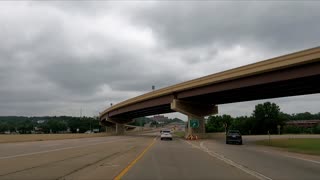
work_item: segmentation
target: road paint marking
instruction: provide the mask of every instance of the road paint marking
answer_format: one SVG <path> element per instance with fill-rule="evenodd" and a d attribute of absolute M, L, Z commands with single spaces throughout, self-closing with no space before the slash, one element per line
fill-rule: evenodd
<path fill-rule="evenodd" d="M 200 148 L 198 145 L 198 149 L 199 149 L 209 154 L 209 155 L 214 157 L 226 163 L 243 171 L 246 173 L 251 175 L 261 180 L 272 180 L 271 178 L 264 175 L 260 173 L 245 167 L 240 164 L 237 163 L 229 159 L 222 155 L 215 152 L 209 150 L 204 144 L 204 142 L 201 142 L 200 144 Z M 184 141 L 187 143 L 193 146 L 197 146 L 187 141 Z"/>
<path fill-rule="evenodd" d="M 99 166 L 108 167 L 116 167 L 120 166 L 120 165 L 109 163 L 105 163 L 107 164 L 103 164 Z"/>
<path fill-rule="evenodd" d="M 284 155 L 284 156 L 292 158 L 301 160 L 310 162 L 318 164 L 320 164 L 320 161 L 317 161 L 303 158 L 292 156 L 288 155 Z"/>
<path fill-rule="evenodd" d="M 49 147 L 54 146 L 61 145 L 61 143 L 56 143 L 58 144 L 49 144 L 39 145 L 42 147 Z"/>
<path fill-rule="evenodd" d="M 138 155 L 136 159 L 135 159 L 125 168 L 113 179 L 115 180 L 119 180 L 134 166 L 143 156 L 155 143 L 156 142 L 156 138 L 154 138 L 152 142 L 143 150 L 143 152 L 139 154 L 139 157 Z"/>
<path fill-rule="evenodd" d="M 77 148 L 90 146 L 93 145 L 103 144 L 110 143 L 131 139 L 133 138 L 125 138 L 127 139 L 122 139 L 111 141 L 95 143 L 84 145 L 68 147 L 55 149 L 43 151 L 34 152 L 30 153 L 21 154 L 9 156 L 0 157 L 0 160 L 4 159 L 8 159 L 13 158 L 26 156 L 38 154 L 40 154 L 52 152 L 64 150 Z"/>
<path fill-rule="evenodd" d="M 294 156 L 290 155 L 287 155 L 275 152 L 280 156 L 282 156 L 291 158 L 305 161 L 314 163 L 319 164 L 320 164 L 320 161 L 313 160 L 299 157 Z M 272 154 L 274 154 L 274 152 L 272 152 L 264 150 L 258 150 L 256 151 L 261 151 L 265 153 Z"/>

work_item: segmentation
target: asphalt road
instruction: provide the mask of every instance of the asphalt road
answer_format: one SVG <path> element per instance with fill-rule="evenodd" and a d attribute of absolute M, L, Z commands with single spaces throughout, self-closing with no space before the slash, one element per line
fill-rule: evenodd
<path fill-rule="evenodd" d="M 257 146 L 250 143 L 243 145 L 226 145 L 222 139 L 213 140 L 188 141 L 176 139 L 172 141 L 162 141 L 158 140 L 140 160 L 124 175 L 123 179 L 269 179 L 283 179 L 287 180 L 302 179 L 318 180 L 320 176 L 320 156 L 312 156 L 286 152 L 278 149 Z"/>
<path fill-rule="evenodd" d="M 33 142 L 13 143 L 0 144 L 0 179 L 16 179 L 31 180 L 62 179 L 113 179 L 116 175 L 120 173 L 123 168 L 127 166 L 129 162 L 135 158 L 149 143 L 153 141 L 153 137 L 144 137 L 114 136 L 112 137 L 105 137 L 89 138 L 75 139 L 44 141 Z"/>
<path fill-rule="evenodd" d="M 236 168 L 234 168 L 227 164 L 217 159 L 212 158 L 205 153 L 181 140 L 175 139 L 172 141 L 162 141 L 158 140 L 145 156 L 138 162 L 132 168 L 124 177 L 123 179 L 137 179 L 141 180 L 158 179 L 233 179 L 256 179 Z"/>
<path fill-rule="evenodd" d="M 251 142 L 241 146 L 235 145 L 226 145 L 222 139 L 210 140 L 188 141 L 176 138 L 172 141 L 161 141 L 151 133 L 150 137 L 146 136 L 119 136 L 75 139 L 17 143 L 12 143 L 0 144 L 0 179 L 112 179 L 119 176 L 123 179 L 162 179 L 291 179 L 319 179 L 320 175 L 320 160 L 319 156 L 309 156 L 280 151 L 276 149 L 255 146 Z"/>

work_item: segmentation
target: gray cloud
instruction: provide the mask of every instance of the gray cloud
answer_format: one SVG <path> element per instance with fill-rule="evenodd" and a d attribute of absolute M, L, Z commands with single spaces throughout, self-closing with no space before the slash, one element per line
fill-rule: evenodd
<path fill-rule="evenodd" d="M 150 91 L 153 84 L 157 89 L 195 78 L 302 49 L 317 46 L 319 41 L 320 24 L 314 22 L 319 19 L 320 3 L 314 2 L 301 3 L 295 2 L 242 2 L 238 3 L 206 2 L 152 2 L 148 3 L 132 2 L 71 2 L 0 2 L 0 115 L 78 115 L 80 108 L 89 115 L 95 115 L 109 105 Z M 319 100 L 318 94 L 300 97 L 284 98 L 273 100 L 285 107 L 284 111 L 293 112 L 300 109 L 293 104 L 299 103 L 304 104 L 311 99 L 318 100 L 305 107 L 314 110 Z M 221 106 L 222 112 L 240 115 L 251 111 L 255 101 Z"/>
<path fill-rule="evenodd" d="M 263 47 L 278 51 L 279 47 L 281 50 L 306 48 L 318 45 L 320 39 L 317 35 L 320 30 L 320 24 L 315 22 L 320 16 L 319 11 L 320 3 L 316 2 L 229 2 L 224 3 L 211 1 L 213 2 L 173 2 L 160 3 L 146 11 L 142 11 L 137 17 L 137 21 L 148 24 L 169 47 L 186 48 L 201 46 L 206 46 L 212 44 L 218 44 L 221 46 L 228 46 L 236 44 L 256 44 Z"/>

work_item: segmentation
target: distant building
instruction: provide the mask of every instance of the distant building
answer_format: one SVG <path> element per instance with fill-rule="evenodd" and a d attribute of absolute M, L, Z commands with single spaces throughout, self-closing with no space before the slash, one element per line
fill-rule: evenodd
<path fill-rule="evenodd" d="M 41 124 L 45 122 L 47 120 L 39 120 L 38 119 L 37 124 Z"/>
<path fill-rule="evenodd" d="M 294 120 L 292 121 L 287 121 L 286 124 L 287 126 L 291 126 L 302 127 L 308 128 L 318 126 L 316 125 L 320 124 L 320 120 Z"/>
<path fill-rule="evenodd" d="M 159 123 L 160 124 L 166 123 L 169 122 L 169 118 L 162 115 L 156 115 L 152 117 L 151 118 L 151 119 Z"/>
<path fill-rule="evenodd" d="M 44 133 L 43 130 L 43 128 L 39 127 L 34 127 L 34 129 L 33 133 L 37 134 L 41 134 Z"/>

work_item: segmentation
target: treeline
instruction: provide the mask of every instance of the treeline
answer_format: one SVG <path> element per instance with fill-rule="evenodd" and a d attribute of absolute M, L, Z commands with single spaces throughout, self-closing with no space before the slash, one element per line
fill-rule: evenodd
<path fill-rule="evenodd" d="M 133 122 L 128 123 L 129 125 L 140 126 L 144 126 L 146 124 L 150 123 L 151 127 L 157 127 L 161 125 L 156 121 L 150 118 L 146 117 L 139 117 L 141 118 L 137 118 L 132 121 Z M 174 122 L 184 122 L 184 121 L 178 118 L 176 118 L 170 119 L 169 117 L 168 121 L 167 121 L 163 124 L 162 125 L 168 124 Z"/>
<path fill-rule="evenodd" d="M 267 102 L 265 103 L 256 105 L 254 110 L 251 116 L 232 117 L 229 115 L 215 116 L 211 116 L 207 119 L 206 128 L 206 132 L 223 132 L 228 129 L 235 129 L 239 130 L 243 134 L 267 134 L 268 132 L 271 134 L 277 134 L 279 129 L 277 128 L 280 127 L 280 133 L 320 133 L 320 123 L 318 126 L 309 128 L 290 126 L 285 126 L 287 121 L 296 120 L 309 120 L 320 119 L 320 113 L 314 114 L 309 113 L 309 112 L 293 114 L 287 114 L 280 111 L 280 107 L 274 103 Z"/>
<path fill-rule="evenodd" d="M 61 116 L 57 116 L 49 117 L 51 116 L 39 117 L 31 117 L 9 116 L 2 116 L 0 119 L 0 133 L 19 133 L 23 134 L 34 133 L 64 133 L 68 132 L 73 133 L 83 133 L 87 131 L 90 131 L 94 129 L 99 129 L 101 132 L 104 128 L 99 125 L 99 119 L 92 117 L 79 117 Z"/>
<path fill-rule="evenodd" d="M 52 116 L 34 117 L 12 116 L 0 116 L 0 134 L 9 133 L 18 133 L 22 134 L 39 133 L 83 133 L 89 131 L 97 130 L 101 132 L 105 131 L 105 127 L 101 126 L 97 117 L 84 117 L 58 116 Z M 143 126 L 147 123 L 151 123 L 151 126 L 156 127 L 160 125 L 155 121 L 150 118 L 144 117 L 135 119 L 129 124 L 137 126 Z M 167 120 L 166 124 L 173 122 L 183 122 L 181 119 L 176 118 Z"/>

